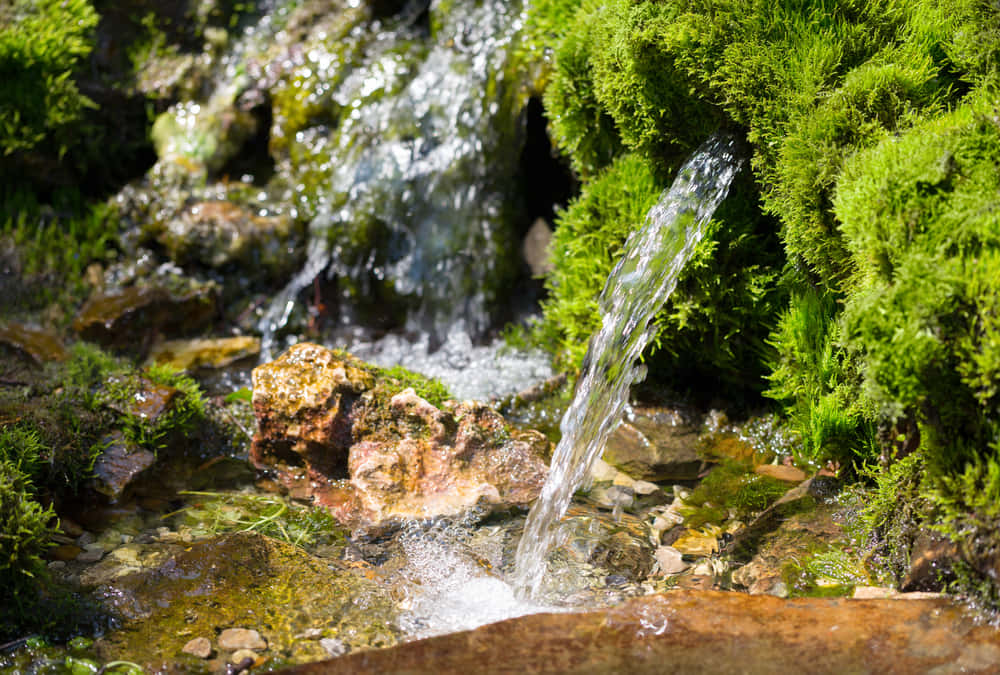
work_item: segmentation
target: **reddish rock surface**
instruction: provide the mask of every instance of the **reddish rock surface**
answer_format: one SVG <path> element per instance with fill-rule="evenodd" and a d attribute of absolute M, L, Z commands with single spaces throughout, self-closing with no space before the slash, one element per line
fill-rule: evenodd
<path fill-rule="evenodd" d="M 281 671 L 287 675 L 333 675 L 341 673 L 738 673 L 996 673 L 1000 668 L 1000 631 L 977 622 L 957 606 L 943 600 L 776 599 L 772 597 L 716 592 L 677 591 L 662 595 L 639 598 L 613 609 L 574 614 L 541 614 L 518 618 L 463 632 L 408 643 L 384 650 L 362 652 Z"/>
<path fill-rule="evenodd" d="M 539 492 L 548 471 L 541 457 L 549 443 L 540 433 L 515 431 L 492 409 L 474 402 L 449 402 L 439 409 L 410 390 L 395 388 L 374 369 L 348 355 L 305 342 L 291 348 L 277 360 L 254 369 L 254 408 L 259 427 L 250 454 L 256 467 L 273 471 L 277 480 L 299 498 L 311 498 L 328 507 L 342 523 L 359 530 L 394 520 L 458 514 L 474 506 L 501 507 L 527 505 Z"/>

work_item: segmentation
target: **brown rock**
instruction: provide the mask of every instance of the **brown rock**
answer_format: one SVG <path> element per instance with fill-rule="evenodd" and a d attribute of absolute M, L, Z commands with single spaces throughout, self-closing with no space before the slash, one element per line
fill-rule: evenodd
<path fill-rule="evenodd" d="M 603 453 L 604 460 L 634 478 L 648 481 L 695 480 L 706 466 L 698 451 L 699 443 L 699 427 L 691 422 L 679 411 L 668 409 L 634 409 L 628 420 L 622 422 L 611 436 Z"/>
<path fill-rule="evenodd" d="M 394 672 L 398 674 L 438 672 L 517 673 L 720 673 L 771 674 L 792 667 L 810 673 L 884 673 L 951 672 L 994 673 L 1000 663 L 1000 630 L 979 622 L 957 606 L 942 600 L 921 600 L 781 599 L 773 597 L 714 592 L 675 591 L 668 594 L 638 598 L 613 609 L 571 614 L 538 614 L 492 624 L 479 629 L 416 641 L 383 650 L 353 653 L 336 659 L 285 669 L 287 675 Z"/>
<path fill-rule="evenodd" d="M 958 545 L 937 533 L 922 532 L 913 544 L 910 557 L 910 567 L 900 584 L 900 591 L 939 591 L 942 587 L 942 582 L 954 576 L 952 568 L 959 556 Z"/>
<path fill-rule="evenodd" d="M 58 337 L 54 334 L 47 331 L 16 323 L 9 322 L 0 325 L 0 343 L 4 343 L 14 347 L 25 353 L 38 363 L 43 363 L 47 361 L 62 361 L 68 358 L 69 354 Z"/>
<path fill-rule="evenodd" d="M 350 527 L 366 529 L 394 519 L 419 518 L 460 513 L 480 503 L 489 506 L 523 506 L 536 498 L 548 470 L 541 458 L 549 443 L 539 432 L 514 432 L 492 408 L 473 402 L 449 403 L 441 410 L 408 389 L 390 395 L 385 383 L 376 378 L 376 371 L 353 357 L 305 342 L 292 348 L 275 361 L 254 369 L 254 407 L 259 426 L 250 453 L 255 466 L 275 471 L 279 482 L 299 497 L 312 497 Z"/>
<path fill-rule="evenodd" d="M 263 650 L 267 649 L 267 642 L 263 639 L 258 631 L 252 629 L 238 628 L 230 628 L 222 631 L 218 637 L 217 642 L 219 648 L 228 651 L 245 650 Z"/>
<path fill-rule="evenodd" d="M 114 500 L 119 499 L 129 485 L 143 472 L 155 463 L 157 457 L 154 453 L 123 440 L 119 434 L 104 448 L 94 464 L 94 488 Z"/>
<path fill-rule="evenodd" d="M 94 293 L 81 309 L 74 322 L 74 328 L 83 338 L 108 346 L 133 349 L 146 344 L 153 335 L 173 336 L 204 329 L 216 315 L 216 295 L 213 287 L 206 286 L 178 294 L 159 286 L 133 286 L 118 290 Z"/>
<path fill-rule="evenodd" d="M 193 655 L 199 658 L 206 659 L 210 657 L 212 652 L 212 646 L 209 639 L 204 637 L 197 637 L 187 642 L 182 648 L 182 652 Z"/>
<path fill-rule="evenodd" d="M 807 474 L 797 467 L 786 465 L 762 464 L 754 468 L 754 473 L 790 483 L 800 483 L 807 478 Z"/>
<path fill-rule="evenodd" d="M 235 336 L 237 337 L 165 341 L 156 345 L 151 349 L 149 358 L 153 363 L 169 365 L 178 370 L 192 370 L 198 368 L 222 368 L 244 358 L 257 355 L 260 350 L 260 338 L 248 336 Z"/>
<path fill-rule="evenodd" d="M 275 272 L 288 271 L 298 259 L 289 249 L 295 250 L 290 244 L 294 242 L 293 220 L 285 215 L 261 215 L 247 208 L 225 201 L 208 201 L 191 205 L 170 221 L 156 239 L 164 246 L 171 259 L 183 265 L 194 262 L 217 268 L 241 262 L 253 273 L 265 270 Z"/>

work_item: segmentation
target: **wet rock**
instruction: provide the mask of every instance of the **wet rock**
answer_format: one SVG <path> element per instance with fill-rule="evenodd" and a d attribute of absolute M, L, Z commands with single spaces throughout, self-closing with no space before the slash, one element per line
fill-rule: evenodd
<path fill-rule="evenodd" d="M 308 343 L 296 345 L 274 362 L 255 368 L 253 403 L 259 426 L 250 453 L 256 467 L 270 469 L 297 498 L 312 497 L 329 508 L 339 520 L 350 527 L 364 529 L 394 520 L 458 514 L 480 504 L 490 508 L 528 505 L 537 495 L 548 471 L 541 458 L 549 443 L 540 433 L 514 431 L 489 407 L 473 402 L 450 402 L 439 408 L 418 396 L 411 388 L 392 393 L 389 382 L 377 380 L 376 371 L 351 356 Z"/>
<path fill-rule="evenodd" d="M 220 649 L 234 651 L 243 649 L 260 651 L 267 649 L 267 642 L 263 639 L 258 631 L 252 629 L 238 628 L 227 628 L 220 633 L 217 639 L 217 643 Z"/>
<path fill-rule="evenodd" d="M 49 361 L 64 361 L 70 356 L 58 336 L 48 331 L 12 322 L 0 323 L 0 342 L 13 347 L 25 353 L 39 364 Z"/>
<path fill-rule="evenodd" d="M 249 649 L 239 649 L 232 653 L 229 659 L 229 663 L 239 666 L 242 666 L 242 670 L 247 669 L 255 663 L 258 657 L 257 653 Z"/>
<path fill-rule="evenodd" d="M 94 293 L 81 309 L 74 322 L 74 329 L 85 339 L 116 348 L 134 349 L 149 342 L 153 336 L 176 336 L 205 329 L 217 313 L 214 287 L 208 286 L 200 287 L 181 293 L 174 293 L 163 286 L 134 286 L 112 291 Z"/>
<path fill-rule="evenodd" d="M 781 464 L 763 464 L 754 468 L 754 473 L 770 477 L 785 482 L 798 484 L 807 479 L 807 474 L 797 467 Z"/>
<path fill-rule="evenodd" d="M 571 614 L 537 614 L 492 624 L 474 630 L 416 641 L 381 651 L 349 655 L 284 671 L 289 675 L 328 675 L 361 672 L 403 672 L 660 673 L 664 672 L 765 674 L 782 670 L 781 664 L 804 664 L 810 673 L 937 672 L 990 673 L 1000 661 L 1000 633 L 996 627 L 978 623 L 959 607 L 942 600 L 877 600 L 813 599 L 789 601 L 772 597 L 713 592 L 680 591 L 638 598 L 611 609 Z"/>
<path fill-rule="evenodd" d="M 195 656 L 202 659 L 208 659 L 212 653 L 212 645 L 210 639 L 203 637 L 198 637 L 186 642 L 182 649 L 182 652 Z"/>
<path fill-rule="evenodd" d="M 661 572 L 666 575 L 673 575 L 682 572 L 688 568 L 690 565 L 682 560 L 682 553 L 675 548 L 668 546 L 660 546 L 656 550 L 654 555 Z"/>
<path fill-rule="evenodd" d="M 959 555 L 958 545 L 940 534 L 921 531 L 913 545 L 910 554 L 910 566 L 900 584 L 900 591 L 940 591 L 947 580 L 954 577 L 953 567 Z"/>
<path fill-rule="evenodd" d="M 634 478 L 648 481 L 695 480 L 704 469 L 706 464 L 698 451 L 700 429 L 679 411 L 667 409 L 634 409 L 627 419 L 621 423 L 609 440 L 602 456 L 605 461 Z"/>
<path fill-rule="evenodd" d="M 786 518 L 798 512 L 814 507 L 817 502 L 810 492 L 811 479 L 805 481 L 793 488 L 763 511 L 744 528 L 735 533 L 732 540 L 726 545 L 726 550 L 738 556 L 744 556 L 750 551 L 760 537 L 780 526 Z"/>
<path fill-rule="evenodd" d="M 240 264 L 241 272 L 255 276 L 265 273 L 276 278 L 292 271 L 299 261 L 295 251 L 299 237 L 294 230 L 294 222 L 287 214 L 267 215 L 227 201 L 206 201 L 191 205 L 164 224 L 156 239 L 165 249 L 170 259 L 181 265 L 197 263 L 214 268 Z"/>
<path fill-rule="evenodd" d="M 173 548 L 177 553 L 158 566 L 115 578 L 96 590 L 97 597 L 118 617 L 118 627 L 96 642 L 95 648 L 102 659 L 112 659 L 126 653 L 149 672 L 169 671 L 184 646 L 192 637 L 214 635 L 222 628 L 255 626 L 260 638 L 274 652 L 280 652 L 289 664 L 324 658 L 328 656 L 318 641 L 296 639 L 302 626 L 322 625 L 330 636 L 341 640 L 352 649 L 389 646 L 398 640 L 395 605 L 385 589 L 328 559 L 316 558 L 291 545 L 253 533 L 240 533 Z"/>
<path fill-rule="evenodd" d="M 156 462 L 156 454 L 124 440 L 120 434 L 116 434 L 104 448 L 94 464 L 94 486 L 97 491 L 106 495 L 114 501 L 119 500 L 127 488 L 141 474 Z"/>
<path fill-rule="evenodd" d="M 525 236 L 522 245 L 522 254 L 534 277 L 543 277 L 549 274 L 553 268 L 549 249 L 552 236 L 552 231 L 548 223 L 542 218 L 538 218 L 534 222 Z"/>
<path fill-rule="evenodd" d="M 175 369 L 189 371 L 199 368 L 222 368 L 242 359 L 260 354 L 260 338 L 253 336 L 238 336 L 227 338 L 212 338 L 164 341 L 153 346 L 149 355 L 149 360 L 158 364 L 169 365 Z"/>

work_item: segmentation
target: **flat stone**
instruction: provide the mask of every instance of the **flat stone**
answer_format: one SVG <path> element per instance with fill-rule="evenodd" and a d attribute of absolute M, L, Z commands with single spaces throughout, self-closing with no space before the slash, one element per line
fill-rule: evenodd
<path fill-rule="evenodd" d="M 182 649 L 182 652 L 193 655 L 199 658 L 206 659 L 210 657 L 212 652 L 212 645 L 210 639 L 203 637 L 196 637 L 185 644 Z"/>
<path fill-rule="evenodd" d="M 661 572 L 666 575 L 671 575 L 680 573 L 687 569 L 689 565 L 683 561 L 681 552 L 675 548 L 668 546 L 659 546 L 655 552 L 654 555 L 660 567 Z"/>
<path fill-rule="evenodd" d="M 267 649 L 267 642 L 263 639 L 258 631 L 252 629 L 238 628 L 230 628 L 222 631 L 218 637 L 218 644 L 219 648 L 227 651 L 244 649 L 253 650 L 263 650 Z"/>
<path fill-rule="evenodd" d="M 18 349 L 26 354 L 39 364 L 49 361 L 63 361 L 69 358 L 69 353 L 65 348 L 57 335 L 46 330 L 12 322 L 0 323 L 0 343 L 5 343 Z"/>
<path fill-rule="evenodd" d="M 253 336 L 237 336 L 225 338 L 209 338 L 165 341 L 153 346 L 149 355 L 149 360 L 154 363 L 171 366 L 175 369 L 189 371 L 199 368 L 223 368 L 239 360 L 259 354 L 260 348 L 260 338 Z"/>
<path fill-rule="evenodd" d="M 699 452 L 699 441 L 700 427 L 690 421 L 679 411 L 668 409 L 633 409 L 628 419 L 619 425 L 609 439 L 603 455 L 605 461 L 635 479 L 651 481 L 684 480 L 695 480 L 706 465 Z"/>
<path fill-rule="evenodd" d="M 799 468 L 792 466 L 780 464 L 763 464 L 754 468 L 754 473 L 760 475 L 770 477 L 780 481 L 798 484 L 807 479 L 807 474 Z"/>
<path fill-rule="evenodd" d="M 87 549 L 80 553 L 76 558 L 76 562 L 89 563 L 99 562 L 104 556 L 104 550 L 100 547 L 95 549 Z"/>
<path fill-rule="evenodd" d="M 944 600 L 865 600 L 820 598 L 787 600 L 772 597 L 708 591 L 677 591 L 635 599 L 612 609 L 569 614 L 537 614 L 495 623 L 473 630 L 406 643 L 388 649 L 348 654 L 336 659 L 294 667 L 284 671 L 287 675 L 330 675 L 363 672 L 423 673 L 431 672 L 610 673 L 650 674 L 662 672 L 771 674 L 785 669 L 779 664 L 802 664 L 813 674 L 952 672 L 994 673 L 1000 660 L 1000 630 L 981 622 L 959 606 Z"/>

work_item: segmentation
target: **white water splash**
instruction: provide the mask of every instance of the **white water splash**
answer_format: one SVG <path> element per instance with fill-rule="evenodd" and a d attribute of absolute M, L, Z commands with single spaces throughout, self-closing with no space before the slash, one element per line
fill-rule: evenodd
<path fill-rule="evenodd" d="M 401 540 L 408 563 L 402 574 L 410 590 L 405 602 L 406 610 L 400 618 L 400 627 L 408 637 L 422 638 L 472 629 L 485 624 L 544 611 L 565 611 L 519 598 L 512 587 L 489 569 L 501 565 L 504 532 L 499 528 L 480 527 L 476 530 L 475 556 L 468 540 L 470 531 L 464 524 L 438 525 L 428 528 L 419 524 L 411 524 Z"/>
<path fill-rule="evenodd" d="M 679 275 L 703 236 L 708 222 L 725 196 L 742 162 L 735 137 L 718 133 L 705 142 L 680 169 L 672 186 L 662 194 L 658 202 L 649 212 L 643 225 L 628 237 L 623 256 L 610 275 L 600 299 L 602 325 L 589 344 L 575 398 L 561 421 L 562 439 L 555 450 L 548 477 L 541 494 L 529 514 L 515 557 L 514 585 L 527 597 L 537 597 L 542 587 L 547 567 L 546 558 L 555 545 L 558 520 L 565 514 L 574 492 L 581 486 L 595 460 L 602 454 L 607 438 L 618 425 L 632 385 L 645 377 L 645 367 L 636 363 L 655 331 L 648 325 L 676 287 Z"/>

